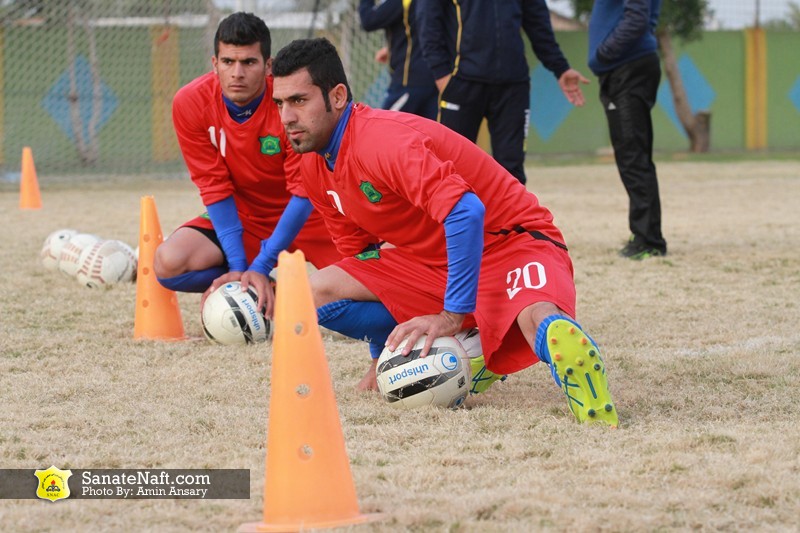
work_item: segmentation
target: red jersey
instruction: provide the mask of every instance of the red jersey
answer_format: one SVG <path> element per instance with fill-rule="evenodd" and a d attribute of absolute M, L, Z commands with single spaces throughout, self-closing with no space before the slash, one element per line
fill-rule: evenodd
<path fill-rule="evenodd" d="M 484 248 L 486 252 L 511 232 L 532 232 L 559 243 L 564 243 L 563 234 L 554 226 L 551 212 L 539 204 L 538 199 L 485 152 L 467 139 L 438 123 L 410 114 L 377 110 L 358 103 L 353 109 L 342 138 L 333 173 L 328 170 L 324 159 L 319 155 L 303 158 L 303 177 L 308 196 L 316 208 L 325 214 L 325 221 L 340 253 L 346 257 L 358 254 L 371 242 L 386 241 L 413 254 L 422 263 L 439 266 L 448 264 L 443 222 L 456 203 L 466 191 L 473 191 L 485 205 Z"/>
<path fill-rule="evenodd" d="M 231 119 L 222 97 L 222 92 L 217 76 L 211 72 L 194 80 L 179 90 L 173 101 L 173 121 L 181 149 L 192 180 L 198 188 L 204 205 L 208 205 L 233 195 L 244 231 L 243 240 L 248 262 L 252 261 L 260 249 L 260 241 L 270 236 L 292 195 L 306 197 L 305 192 L 297 174 L 301 157 L 291 148 L 277 110 L 272 100 L 272 77 L 266 77 L 266 90 L 263 100 L 249 119 L 241 124 Z M 319 213 L 314 210 L 289 250 L 303 249 L 308 261 L 321 268 L 339 259 Z M 186 223 L 192 226 L 211 227 L 210 220 L 198 218 Z"/>

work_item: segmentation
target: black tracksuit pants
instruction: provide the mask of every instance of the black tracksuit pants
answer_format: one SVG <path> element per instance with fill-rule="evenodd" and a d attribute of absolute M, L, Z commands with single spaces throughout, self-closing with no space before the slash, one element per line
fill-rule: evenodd
<path fill-rule="evenodd" d="M 661 75 L 660 62 L 657 54 L 651 54 L 628 63 L 600 76 L 600 99 L 604 107 L 619 174 L 629 197 L 629 227 L 635 241 L 666 253 L 666 244 L 661 231 L 661 209 L 656 169 L 652 159 L 653 147 L 653 134 L 651 111 L 655 104 Z"/>
<path fill-rule="evenodd" d="M 530 101 L 530 81 L 507 84 L 495 84 L 463 79 L 456 76 L 450 79 L 440 97 L 439 122 L 474 142 L 477 138 L 482 120 L 486 117 L 491 141 L 492 154 L 495 160 L 522 183 L 527 183 L 524 169 Z"/>

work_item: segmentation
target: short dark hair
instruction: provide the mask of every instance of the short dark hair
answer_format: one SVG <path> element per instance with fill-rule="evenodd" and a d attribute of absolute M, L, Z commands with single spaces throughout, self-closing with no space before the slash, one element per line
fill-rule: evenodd
<path fill-rule="evenodd" d="M 269 29 L 263 20 L 252 13 L 237 12 L 230 15 L 220 22 L 214 37 L 214 55 L 219 56 L 219 42 L 236 46 L 245 46 L 260 42 L 262 56 L 265 61 L 271 56 L 271 37 Z"/>
<path fill-rule="evenodd" d="M 347 79 L 342 62 L 334 45 L 325 38 L 294 40 L 288 45 L 281 49 L 273 60 L 272 71 L 274 77 L 283 77 L 291 75 L 303 68 L 307 68 L 313 84 L 321 88 L 327 111 L 331 110 L 328 92 L 338 84 L 344 84 L 347 89 L 347 101 L 352 101 L 352 94 Z"/>

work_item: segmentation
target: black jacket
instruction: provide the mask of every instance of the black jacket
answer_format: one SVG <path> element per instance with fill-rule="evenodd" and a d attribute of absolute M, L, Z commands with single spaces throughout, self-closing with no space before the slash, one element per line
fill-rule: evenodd
<path fill-rule="evenodd" d="M 555 38 L 550 20 L 550 13 L 544 0 L 417 0 L 417 17 L 423 54 L 436 80 L 448 74 L 468 79 L 490 83 L 505 83 L 526 81 L 530 75 L 525 53 L 522 31 L 526 33 L 531 42 L 533 50 L 540 62 L 558 78 L 570 67 Z"/>
<path fill-rule="evenodd" d="M 359 13 L 362 28 L 367 31 L 385 29 L 389 51 L 389 64 L 393 85 L 407 87 L 434 86 L 434 78 L 423 57 L 417 36 L 418 30 L 415 18 L 416 1 L 390 0 L 385 0 L 376 4 L 375 0 L 360 0 Z"/>

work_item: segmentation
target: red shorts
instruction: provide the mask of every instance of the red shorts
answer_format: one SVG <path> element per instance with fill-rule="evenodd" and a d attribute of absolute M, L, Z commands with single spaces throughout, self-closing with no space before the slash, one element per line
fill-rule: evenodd
<path fill-rule="evenodd" d="M 465 318 L 464 328 L 478 325 L 487 366 L 493 372 L 505 374 L 521 370 L 539 361 L 531 347 L 535 339 L 526 340 L 516 322 L 517 317 L 524 308 L 539 302 L 551 302 L 574 318 L 576 297 L 572 264 L 567 252 L 548 241 L 536 239 L 526 233 L 515 233 L 485 252 L 482 260 L 476 310 Z M 379 298 L 396 320 L 401 323 L 419 315 L 439 313 L 442 309 L 448 269 L 421 264 L 412 256 L 397 249 L 380 250 L 379 258 L 362 260 L 349 257 L 336 264 L 364 285 Z"/>
<path fill-rule="evenodd" d="M 302 250 L 306 259 L 318 269 L 335 263 L 342 258 L 330 238 L 323 224 L 319 228 L 313 224 L 306 224 L 288 249 L 291 252 L 298 249 Z M 260 251 L 262 241 L 270 236 L 274 228 L 245 217 L 240 217 L 243 228 L 243 242 L 248 263 L 251 263 Z M 220 244 L 214 232 L 213 225 L 207 215 L 201 215 L 185 223 L 180 227 L 189 227 L 201 230 L 205 234 L 220 248 Z"/>

